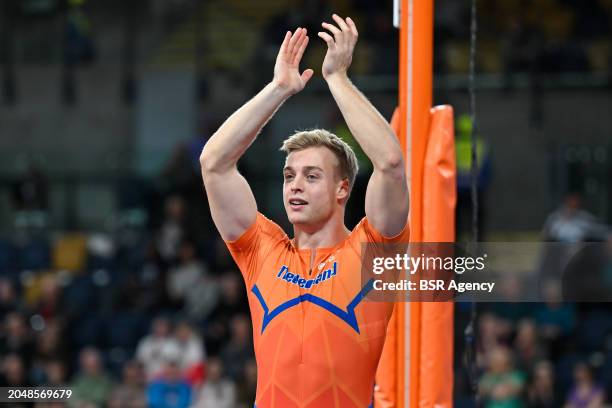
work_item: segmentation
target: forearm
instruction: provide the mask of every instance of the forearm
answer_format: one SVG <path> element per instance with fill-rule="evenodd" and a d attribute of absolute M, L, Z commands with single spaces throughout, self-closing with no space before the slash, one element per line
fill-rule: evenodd
<path fill-rule="evenodd" d="M 341 73 L 325 78 L 331 92 L 352 134 L 364 152 L 372 162 L 375 169 L 382 170 L 399 167 L 403 165 L 401 149 L 393 131 L 385 119 L 368 100 L 350 81 L 346 75 Z"/>
<path fill-rule="evenodd" d="M 233 168 L 240 158 L 255 139 L 257 135 L 282 104 L 290 95 L 288 91 L 272 82 L 267 85 L 254 97 L 230 116 L 212 136 L 206 144 L 200 157 L 201 164 L 204 171 L 222 171 Z"/>

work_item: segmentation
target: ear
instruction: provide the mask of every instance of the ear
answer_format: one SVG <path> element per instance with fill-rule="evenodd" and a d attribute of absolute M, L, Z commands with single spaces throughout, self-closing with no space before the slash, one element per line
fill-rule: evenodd
<path fill-rule="evenodd" d="M 336 194 L 337 199 L 342 202 L 346 202 L 349 196 L 349 182 L 347 178 L 343 178 L 337 185 L 337 189 Z"/>

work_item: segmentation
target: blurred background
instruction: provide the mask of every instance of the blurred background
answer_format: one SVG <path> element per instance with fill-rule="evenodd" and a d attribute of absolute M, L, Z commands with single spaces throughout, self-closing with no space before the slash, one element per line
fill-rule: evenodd
<path fill-rule="evenodd" d="M 388 120 L 397 104 L 398 32 L 392 25 L 392 1 L 348 0 L 3 0 L 0 4 L 0 385 L 70 384 L 75 392 L 74 407 L 135 407 L 151 405 L 175 392 L 177 406 L 252 407 L 257 373 L 252 351 L 250 318 L 242 279 L 212 224 L 199 173 L 198 155 L 207 139 L 232 112 L 270 81 L 277 50 L 286 30 L 307 26 L 311 40 L 301 68 L 313 68 L 316 75 L 303 92 L 286 103 L 264 130 L 240 164 L 257 198 L 259 209 L 291 232 L 281 201 L 283 154 L 277 151 L 283 139 L 295 130 L 324 126 L 355 144 L 319 72 L 326 47 L 316 35 L 322 20 L 330 21 L 332 12 L 353 17 L 361 33 L 351 69 L 351 78 Z M 607 272 L 612 277 L 612 120 L 612 0 L 492 0 L 478 2 L 477 100 L 479 171 L 477 183 L 482 241 L 608 242 Z M 478 305 L 474 382 L 466 375 L 464 329 L 470 317 L 469 304 L 456 305 L 455 346 L 456 407 L 474 407 L 472 386 L 476 383 L 488 407 L 599 407 L 612 398 L 612 310 L 608 304 L 562 304 L 558 292 L 551 288 L 544 303 Z M 435 1 L 434 104 L 451 104 L 455 108 L 458 179 L 458 239 L 470 239 L 469 152 L 471 147 L 468 86 L 470 3 L 462 0 Z M 346 218 L 351 229 L 364 214 L 362 200 L 371 165 L 358 149 L 361 169 Z M 534 266 L 538 260 L 521 258 L 520 267 Z"/>

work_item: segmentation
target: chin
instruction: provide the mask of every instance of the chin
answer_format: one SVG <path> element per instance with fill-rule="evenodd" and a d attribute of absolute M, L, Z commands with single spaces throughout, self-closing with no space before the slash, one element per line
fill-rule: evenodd
<path fill-rule="evenodd" d="M 287 214 L 289 220 L 291 224 L 305 226 L 313 224 L 313 223 L 317 221 L 313 218 L 312 214 L 309 214 L 305 212 L 288 212 Z"/>
<path fill-rule="evenodd" d="M 288 215 L 288 218 L 291 224 L 296 225 L 304 225 L 309 223 L 310 219 L 302 214 L 294 214 L 292 215 Z"/>

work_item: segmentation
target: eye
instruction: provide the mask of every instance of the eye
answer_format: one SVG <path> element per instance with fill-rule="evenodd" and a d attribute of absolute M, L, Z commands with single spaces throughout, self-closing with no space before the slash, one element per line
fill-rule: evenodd
<path fill-rule="evenodd" d="M 307 180 L 312 181 L 316 180 L 318 177 L 318 176 L 313 174 L 309 174 L 306 176 Z"/>
<path fill-rule="evenodd" d="M 293 177 L 293 175 L 288 173 L 285 173 L 284 176 L 284 180 L 287 181 L 291 180 Z"/>

